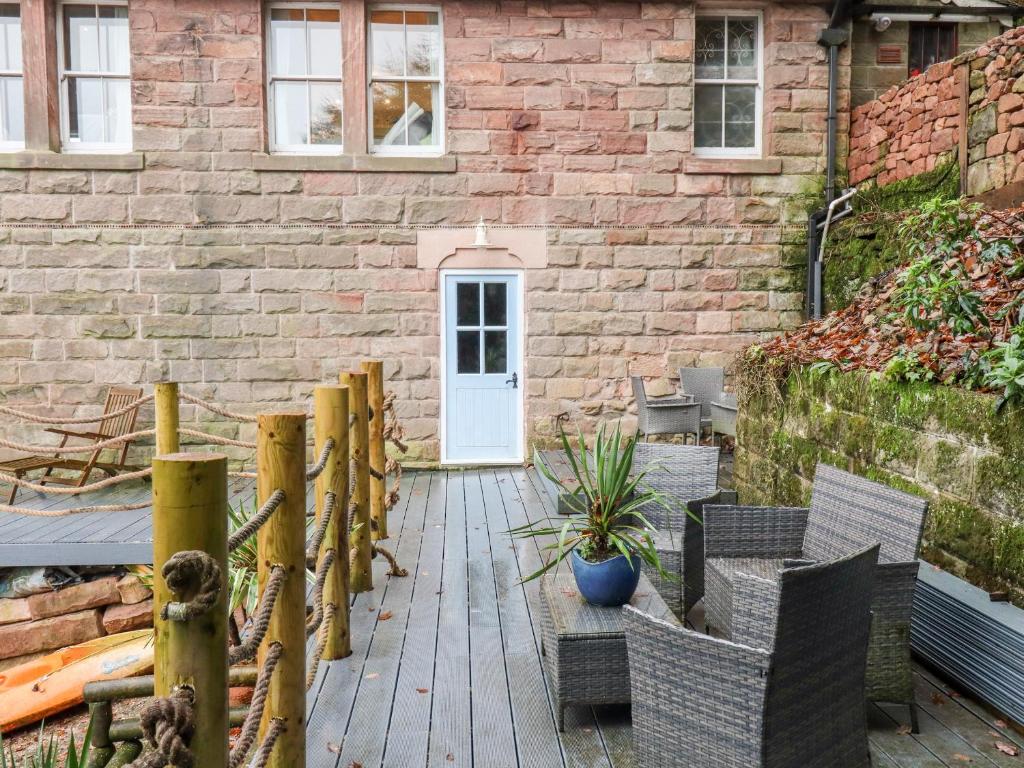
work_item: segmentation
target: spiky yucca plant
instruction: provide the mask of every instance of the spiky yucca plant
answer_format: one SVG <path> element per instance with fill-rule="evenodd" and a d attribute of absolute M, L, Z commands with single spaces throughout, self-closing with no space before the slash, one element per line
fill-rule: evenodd
<path fill-rule="evenodd" d="M 46 740 L 45 719 L 40 725 L 34 752 L 22 757 L 21 768 L 60 768 L 60 743 L 52 732 Z M 84 735 L 81 751 L 77 748 L 74 732 L 71 733 L 63 766 L 67 768 L 86 768 L 89 760 L 92 726 L 91 721 Z M 12 747 L 8 746 L 5 752 L 2 733 L 0 736 L 0 768 L 19 768 Z"/>

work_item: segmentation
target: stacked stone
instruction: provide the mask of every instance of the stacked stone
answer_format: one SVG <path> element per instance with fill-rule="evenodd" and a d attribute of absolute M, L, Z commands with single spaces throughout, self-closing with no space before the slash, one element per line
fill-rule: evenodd
<path fill-rule="evenodd" d="M 0 599 L 0 667 L 7 668 L 50 651 L 95 639 L 103 636 L 152 626 L 152 594 L 135 575 L 129 574 L 122 577 L 110 576 L 23 598 Z"/>
<path fill-rule="evenodd" d="M 970 82 L 968 132 L 969 159 L 968 174 L 968 193 L 976 196 L 1014 182 L 1024 181 L 1024 76 L 1024 26 L 1009 32 L 978 49 L 970 62 Z"/>

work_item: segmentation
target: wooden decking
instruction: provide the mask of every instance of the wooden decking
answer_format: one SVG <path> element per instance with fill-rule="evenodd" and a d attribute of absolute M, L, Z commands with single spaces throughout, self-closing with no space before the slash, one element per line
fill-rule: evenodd
<path fill-rule="evenodd" d="M 375 562 L 375 590 L 355 597 L 351 623 L 354 651 L 352 657 L 322 666 L 309 698 L 308 765 L 312 768 L 416 768 L 420 766 L 494 768 L 633 767 L 628 707 L 569 708 L 565 734 L 558 734 L 543 674 L 536 625 L 537 583 L 519 584 L 517 579 L 539 567 L 540 555 L 536 542 L 509 540 L 506 530 L 552 511 L 535 469 L 490 470 L 407 474 L 401 501 L 391 515 L 391 545 L 411 575 L 403 579 L 384 577 L 385 563 Z M 1020 768 L 1024 760 L 1001 752 L 996 742 L 1019 748 L 1023 741 L 965 697 L 948 695 L 950 689 L 925 670 L 918 670 L 917 697 L 922 710 L 920 736 L 905 733 L 906 708 L 869 707 L 874 765 L 886 768 L 933 768 L 973 766 Z"/>

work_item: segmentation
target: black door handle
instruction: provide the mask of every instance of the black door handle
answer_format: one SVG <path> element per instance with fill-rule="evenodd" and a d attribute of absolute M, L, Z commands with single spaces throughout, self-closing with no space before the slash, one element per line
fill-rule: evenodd
<path fill-rule="evenodd" d="M 513 372 L 511 379 L 505 381 L 506 384 L 511 383 L 514 389 L 518 387 L 518 377 L 516 372 Z"/>

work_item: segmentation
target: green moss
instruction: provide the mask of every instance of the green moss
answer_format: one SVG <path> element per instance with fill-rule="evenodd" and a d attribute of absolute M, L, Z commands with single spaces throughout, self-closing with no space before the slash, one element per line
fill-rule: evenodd
<path fill-rule="evenodd" d="M 992 547 L 993 519 L 973 506 L 949 499 L 942 499 L 931 505 L 926 523 L 926 536 L 930 547 L 939 548 L 958 557 L 983 572 L 992 573 L 994 556 Z"/>
<path fill-rule="evenodd" d="M 996 454 L 991 454 L 978 458 L 976 465 L 974 496 L 976 503 L 983 504 L 988 508 L 1005 514 L 1011 517 L 1021 516 L 1024 505 L 1024 464 L 1017 460 Z"/>

